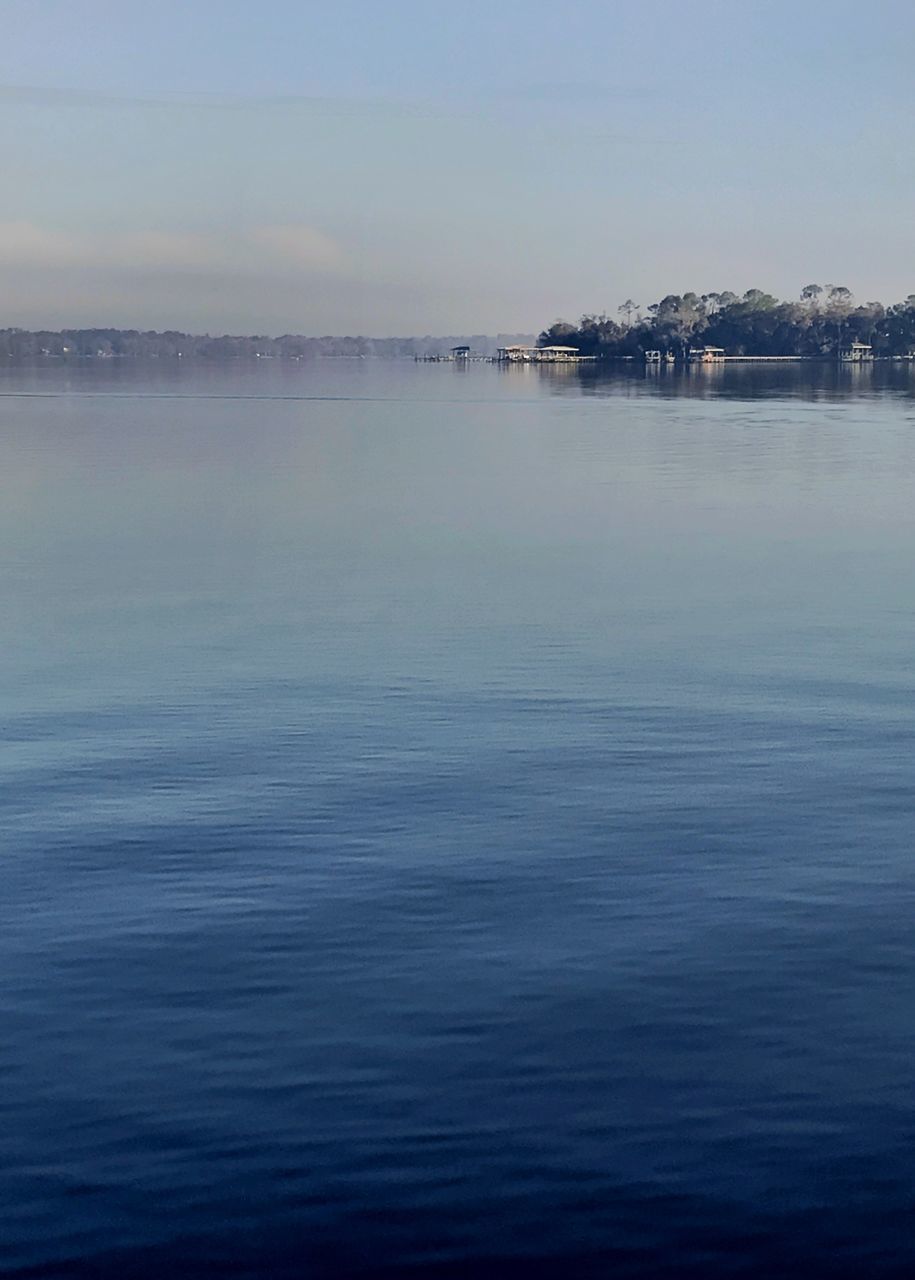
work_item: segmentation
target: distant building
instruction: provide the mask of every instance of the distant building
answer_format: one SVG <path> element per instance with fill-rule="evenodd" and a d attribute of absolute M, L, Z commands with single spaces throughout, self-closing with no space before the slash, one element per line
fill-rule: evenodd
<path fill-rule="evenodd" d="M 841 349 L 839 359 L 844 362 L 860 363 L 874 360 L 872 347 L 868 344 L 857 342 L 852 342 L 848 347 Z"/>
<path fill-rule="evenodd" d="M 538 357 L 541 362 L 560 362 L 580 359 L 580 353 L 577 347 L 558 345 L 551 345 L 538 348 Z"/>
<path fill-rule="evenodd" d="M 469 345 L 461 345 L 451 348 L 451 355 L 454 360 L 465 360 L 470 358 L 471 353 L 471 349 Z"/>
<path fill-rule="evenodd" d="M 724 361 L 726 357 L 725 350 L 720 347 L 710 346 L 705 346 L 701 348 L 690 348 L 688 358 L 690 363 L 716 363 Z"/>
<path fill-rule="evenodd" d="M 498 348 L 496 360 L 502 363 L 566 363 L 584 360 L 577 347 L 558 345 L 552 345 L 543 347 L 518 345 L 512 345 Z"/>

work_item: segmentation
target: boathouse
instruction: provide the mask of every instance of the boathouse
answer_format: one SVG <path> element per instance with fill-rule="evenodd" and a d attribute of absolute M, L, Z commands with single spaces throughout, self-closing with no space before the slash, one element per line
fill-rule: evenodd
<path fill-rule="evenodd" d="M 577 347 L 558 345 L 553 345 L 541 347 L 517 345 L 498 348 L 496 360 L 502 363 L 559 363 L 576 362 L 583 359 Z"/>
<path fill-rule="evenodd" d="M 533 354 L 538 348 L 516 344 L 499 348 L 497 350 L 497 361 L 505 363 L 519 363 L 530 362 Z"/>
<path fill-rule="evenodd" d="M 724 348 L 713 346 L 705 346 L 701 348 L 690 348 L 688 358 L 690 363 L 716 363 L 724 361 L 726 357 Z"/>
<path fill-rule="evenodd" d="M 580 352 L 576 347 L 559 345 L 551 345 L 538 348 L 538 359 L 543 362 L 561 362 L 580 359 Z"/>
<path fill-rule="evenodd" d="M 852 342 L 848 347 L 844 348 L 840 351 L 840 360 L 844 362 L 860 363 L 873 360 L 874 358 L 872 347 L 868 344 L 857 342 Z"/>

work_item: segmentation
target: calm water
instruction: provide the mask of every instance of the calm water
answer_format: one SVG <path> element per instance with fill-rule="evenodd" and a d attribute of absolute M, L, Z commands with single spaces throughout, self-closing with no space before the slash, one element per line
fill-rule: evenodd
<path fill-rule="evenodd" d="M 552 1277 L 911 1276 L 915 1270 L 915 873 L 913 797 L 915 598 L 915 372 L 733 369 L 650 379 L 333 361 L 322 364 L 205 370 L 94 365 L 0 371 L 0 686 L 3 711 L 0 912 L 0 1269 L 19 1277 L 315 1276 Z"/>

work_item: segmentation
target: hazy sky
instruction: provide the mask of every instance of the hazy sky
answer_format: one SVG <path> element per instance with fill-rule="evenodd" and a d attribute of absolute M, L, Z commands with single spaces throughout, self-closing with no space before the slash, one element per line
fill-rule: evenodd
<path fill-rule="evenodd" d="M 707 0 L 687 5 L 680 0 L 455 0 L 275 0 L 263 5 L 225 0 L 0 0 L 4 36 L 0 48 L 0 269 L 1 325 L 115 325 L 216 331 L 399 334 L 534 330 L 556 317 L 616 307 L 628 295 L 644 305 L 667 291 L 762 287 L 791 297 L 808 281 L 847 284 L 860 299 L 894 300 L 915 291 L 915 73 L 915 9 L 909 0 Z"/>

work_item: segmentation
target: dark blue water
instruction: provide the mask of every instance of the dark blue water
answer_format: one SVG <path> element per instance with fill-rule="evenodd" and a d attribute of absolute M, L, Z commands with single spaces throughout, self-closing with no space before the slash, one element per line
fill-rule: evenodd
<path fill-rule="evenodd" d="M 915 1272 L 915 816 L 913 810 L 915 587 L 915 378 L 904 371 L 729 370 L 646 379 L 330 361 L 323 365 L 219 370 L 87 366 L 0 372 L 0 691 L 2 695 L 0 941 L 0 1266 L 14 1277 L 615 1277 L 910 1276 Z"/>

